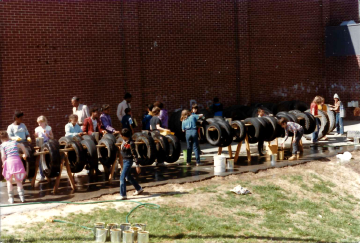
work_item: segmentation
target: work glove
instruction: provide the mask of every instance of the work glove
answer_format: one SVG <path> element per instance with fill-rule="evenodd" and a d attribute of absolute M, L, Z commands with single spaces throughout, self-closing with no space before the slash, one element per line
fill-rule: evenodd
<path fill-rule="evenodd" d="M 31 137 L 27 137 L 27 140 L 30 144 L 32 141 Z"/>

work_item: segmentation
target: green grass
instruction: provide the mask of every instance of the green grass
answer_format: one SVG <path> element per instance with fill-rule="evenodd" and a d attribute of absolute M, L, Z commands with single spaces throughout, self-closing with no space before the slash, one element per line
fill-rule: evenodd
<path fill-rule="evenodd" d="M 316 199 L 308 197 L 299 197 L 295 192 L 286 190 L 280 186 L 271 183 L 271 179 L 266 180 L 262 179 L 252 183 L 238 181 L 227 186 L 229 189 L 239 184 L 248 188 L 253 193 L 248 195 L 238 195 L 225 190 L 217 184 L 194 188 L 189 194 L 166 194 L 167 203 L 162 204 L 160 209 L 151 209 L 141 208 L 135 211 L 130 218 L 130 222 L 135 223 L 142 222 L 147 224 L 151 242 L 255 242 L 259 241 L 264 242 L 272 241 L 285 242 L 325 242 L 352 241 L 356 242 L 360 240 L 360 217 L 358 201 L 355 197 L 349 194 L 339 195 L 335 189 L 336 185 L 328 182 L 314 174 L 307 178 L 299 175 L 284 177 L 291 183 L 295 182 L 309 195 L 317 195 Z M 23 236 L 23 242 L 93 242 L 92 233 L 84 229 L 66 224 L 41 222 L 17 228 L 19 232 L 13 235 L 6 231 L 2 231 L 2 242 L 20 242 L 15 240 L 15 236 Z M 56 217 L 56 219 L 64 220 L 91 227 L 94 222 L 123 223 L 128 211 L 114 204 L 104 208 L 98 208 L 89 213 L 72 213 L 64 217 Z M 202 197 L 208 197 L 210 202 L 199 209 L 187 207 L 185 205 L 172 203 L 172 197 L 180 197 L 184 200 L 202 200 Z M 197 198 L 195 192 L 201 195 Z"/>

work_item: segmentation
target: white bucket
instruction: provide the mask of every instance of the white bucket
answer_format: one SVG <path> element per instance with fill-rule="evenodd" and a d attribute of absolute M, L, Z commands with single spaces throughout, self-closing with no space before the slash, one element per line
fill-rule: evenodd
<path fill-rule="evenodd" d="M 226 170 L 226 159 L 224 155 L 215 155 L 214 158 L 214 174 L 217 175 L 218 175 L 225 172 Z"/>

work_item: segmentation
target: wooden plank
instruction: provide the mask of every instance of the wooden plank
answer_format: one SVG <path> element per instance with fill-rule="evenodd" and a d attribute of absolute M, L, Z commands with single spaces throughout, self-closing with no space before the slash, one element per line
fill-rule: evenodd
<path fill-rule="evenodd" d="M 74 191 L 76 190 L 75 182 L 74 177 L 71 172 L 70 165 L 68 158 L 68 156 L 66 153 L 65 160 L 65 164 L 68 176 L 69 177 L 71 186 Z"/>
<path fill-rule="evenodd" d="M 239 144 L 238 142 L 237 148 L 235 154 L 234 162 L 236 163 L 238 159 L 240 152 L 242 144 L 242 142 L 240 142 Z"/>
<path fill-rule="evenodd" d="M 61 173 L 63 169 L 64 161 L 64 155 L 60 165 L 60 172 L 58 176 L 56 178 L 55 184 L 53 190 L 54 195 L 56 192 L 57 194 L 59 184 L 60 182 L 61 177 Z"/>
<path fill-rule="evenodd" d="M 232 153 L 232 148 L 230 144 L 228 147 L 228 150 L 230 158 L 231 160 L 233 158 Z"/>
<path fill-rule="evenodd" d="M 218 150 L 218 155 L 221 155 L 222 153 L 222 147 L 219 147 Z"/>
<path fill-rule="evenodd" d="M 121 152 L 120 154 L 120 148 L 117 153 L 118 153 L 113 163 L 111 169 L 109 177 L 109 182 L 111 182 L 114 177 L 115 167 L 116 169 L 117 164 L 117 160 L 116 158 L 119 158 L 120 161 Z"/>

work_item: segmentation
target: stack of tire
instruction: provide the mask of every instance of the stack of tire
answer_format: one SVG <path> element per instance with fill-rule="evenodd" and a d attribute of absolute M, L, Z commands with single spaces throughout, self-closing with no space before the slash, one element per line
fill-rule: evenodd
<path fill-rule="evenodd" d="M 234 140 L 239 141 L 239 142 L 245 139 L 246 134 L 245 131 L 245 124 L 240 121 L 235 121 L 230 124 L 222 118 L 218 117 L 210 118 L 206 120 L 207 123 L 205 131 L 208 143 L 214 146 L 223 147 L 229 146 Z"/>

